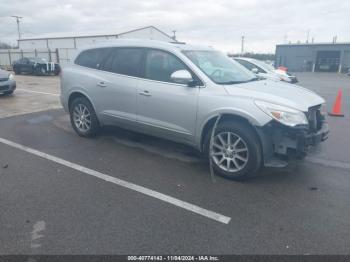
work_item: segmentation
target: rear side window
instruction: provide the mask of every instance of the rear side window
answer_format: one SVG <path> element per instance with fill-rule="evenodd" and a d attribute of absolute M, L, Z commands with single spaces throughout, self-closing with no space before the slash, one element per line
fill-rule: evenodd
<path fill-rule="evenodd" d="M 75 64 L 86 67 L 94 69 L 100 69 L 101 63 L 109 50 L 111 49 L 107 48 L 97 48 L 99 49 L 94 49 L 86 50 L 80 53 L 80 55 L 76 58 L 75 63 Z"/>
<path fill-rule="evenodd" d="M 113 48 L 110 56 L 106 60 L 103 66 L 103 70 L 124 75 L 137 77 L 141 77 L 141 72 L 142 62 L 144 51 L 142 48 Z"/>

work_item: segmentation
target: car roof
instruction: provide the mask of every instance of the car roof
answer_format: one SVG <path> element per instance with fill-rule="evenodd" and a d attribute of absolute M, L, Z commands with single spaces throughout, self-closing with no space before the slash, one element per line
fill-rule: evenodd
<path fill-rule="evenodd" d="M 128 39 L 118 39 L 114 40 L 111 40 L 98 43 L 93 45 L 85 46 L 86 47 L 80 49 L 81 51 L 90 49 L 108 47 L 138 47 L 153 48 L 157 48 L 166 50 L 170 51 L 195 50 L 213 50 L 213 48 L 207 46 L 203 46 L 191 45 L 181 42 L 169 42 L 153 40 L 148 40 Z"/>

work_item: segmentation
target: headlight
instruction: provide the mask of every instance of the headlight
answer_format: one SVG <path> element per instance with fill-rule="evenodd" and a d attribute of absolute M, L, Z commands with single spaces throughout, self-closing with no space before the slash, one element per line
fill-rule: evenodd
<path fill-rule="evenodd" d="M 326 116 L 327 114 L 327 107 L 325 103 L 321 105 L 320 111 L 321 115 Z"/>
<path fill-rule="evenodd" d="M 8 79 L 11 80 L 15 79 L 14 78 L 13 74 L 9 74 L 9 75 Z"/>
<path fill-rule="evenodd" d="M 283 124 L 289 126 L 303 125 L 308 124 L 308 121 L 305 114 L 301 111 L 287 107 L 270 103 L 262 101 L 255 101 L 255 103 L 263 112 L 267 114 L 274 119 Z"/>

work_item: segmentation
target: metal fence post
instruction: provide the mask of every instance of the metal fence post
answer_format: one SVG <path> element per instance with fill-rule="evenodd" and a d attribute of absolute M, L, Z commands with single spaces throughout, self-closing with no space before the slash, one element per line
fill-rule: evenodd
<path fill-rule="evenodd" d="M 60 63 L 59 52 L 58 48 L 56 48 L 55 52 L 56 50 L 56 57 L 57 63 Z"/>
<path fill-rule="evenodd" d="M 8 50 L 9 62 L 10 66 L 12 66 L 12 62 L 10 49 Z"/>

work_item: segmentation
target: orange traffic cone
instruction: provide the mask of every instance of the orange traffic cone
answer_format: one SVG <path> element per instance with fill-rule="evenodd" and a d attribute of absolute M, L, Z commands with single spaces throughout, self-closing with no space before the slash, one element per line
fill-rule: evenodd
<path fill-rule="evenodd" d="M 341 88 L 338 92 L 335 102 L 333 106 L 332 112 L 328 113 L 331 116 L 344 117 L 344 115 L 345 114 L 341 113 L 342 95 L 342 90 Z"/>

